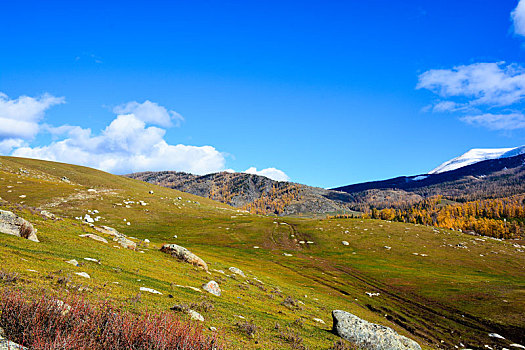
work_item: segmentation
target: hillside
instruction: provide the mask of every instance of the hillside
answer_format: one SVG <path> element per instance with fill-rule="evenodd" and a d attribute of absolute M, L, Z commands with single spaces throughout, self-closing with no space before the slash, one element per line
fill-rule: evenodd
<path fill-rule="evenodd" d="M 343 192 L 334 191 L 288 182 L 275 181 L 266 177 L 252 174 L 223 172 L 200 176 L 182 172 L 168 171 L 160 172 L 144 172 L 125 175 L 128 177 L 219 201 L 238 208 L 257 214 L 297 215 L 306 214 L 317 214 L 347 211 L 353 200 L 352 196 Z"/>
<path fill-rule="evenodd" d="M 408 203 L 414 203 L 425 198 L 439 195 L 455 201 L 469 201 L 482 199 L 507 197 L 525 192 L 525 153 L 512 157 L 481 161 L 476 163 L 453 170 L 434 174 L 427 174 L 415 176 L 403 176 L 387 180 L 361 183 L 334 188 L 335 191 L 342 191 L 352 195 L 358 200 L 354 208 L 363 210 L 372 206 L 378 208 L 385 208 Z M 392 198 L 390 191 L 396 191 L 398 198 Z"/>
<path fill-rule="evenodd" d="M 317 219 L 253 215 L 216 201 L 171 189 L 79 166 L 20 158 L 0 157 L 1 209 L 11 211 L 32 223 L 37 230 L 39 242 L 0 233 L 0 289 L 20 289 L 38 296 L 45 292 L 62 299 L 67 295 L 78 295 L 89 300 L 107 300 L 133 312 L 169 312 L 188 320 L 184 306 L 196 310 L 203 315 L 205 321 L 193 321 L 210 334 L 216 331 L 230 349 L 331 349 L 340 338 L 331 333 L 331 310 L 345 310 L 371 322 L 385 325 L 418 342 L 424 349 L 483 348 L 487 345 L 495 349 L 509 348 L 511 343 L 525 343 L 525 299 L 524 295 L 525 265 L 525 242 L 474 237 L 460 232 L 404 223 L 358 219 Z M 206 262 L 209 272 L 178 260 L 159 250 L 166 243 L 175 243 L 187 248 Z M 137 244 L 137 250 L 126 249 L 112 241 L 111 234 L 96 230 L 104 225 L 113 227 Z M 211 280 L 217 281 L 223 294 L 217 297 L 203 290 L 201 286 Z M 95 234 L 107 239 L 108 244 L 80 235 Z M 85 220 L 87 213 L 96 219 L 91 225 Z M 232 271 L 231 266 L 244 271 L 245 277 Z M 2 277 L 13 273 L 19 274 L 16 280 Z M 495 338 L 489 333 L 497 333 L 507 339 Z M 66 262 L 72 259 L 78 260 L 78 266 Z"/>

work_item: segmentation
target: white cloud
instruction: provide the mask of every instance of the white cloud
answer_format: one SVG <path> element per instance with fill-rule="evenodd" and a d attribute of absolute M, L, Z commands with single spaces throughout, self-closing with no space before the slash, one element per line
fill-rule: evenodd
<path fill-rule="evenodd" d="M 245 173 L 258 175 L 267 177 L 274 180 L 279 181 L 289 181 L 290 179 L 284 172 L 278 169 L 274 168 L 269 168 L 263 169 L 258 171 L 255 167 L 251 167 L 244 171 L 244 173 Z"/>
<path fill-rule="evenodd" d="M 522 101 L 525 96 L 525 69 L 519 65 L 515 64 L 511 64 L 507 65 L 503 62 L 495 63 L 476 63 L 469 65 L 458 66 L 451 69 L 433 69 L 425 72 L 419 76 L 419 81 L 417 85 L 417 89 L 427 89 L 444 98 L 464 98 L 464 101 L 456 104 L 456 107 L 476 106 L 483 105 L 496 107 L 501 106 L 507 106 Z"/>
<path fill-rule="evenodd" d="M 200 174 L 219 171 L 223 169 L 225 164 L 225 158 L 223 154 L 211 146 L 169 145 L 163 138 L 166 130 L 155 127 L 146 127 L 146 123 L 132 114 L 118 116 L 98 135 L 93 135 L 91 130 L 78 127 L 68 127 L 66 131 L 68 137 L 45 146 L 35 147 L 19 147 L 11 155 L 57 161 L 88 166 L 114 173 L 125 173 L 149 170 L 177 170 Z"/>
<path fill-rule="evenodd" d="M 33 138 L 39 131 L 39 121 L 44 117 L 44 112 L 52 106 L 66 102 L 63 97 L 55 97 L 49 94 L 45 94 L 39 97 L 20 96 L 16 99 L 10 99 L 5 93 L 0 93 L 0 140 L 8 145 L 12 141 L 5 140 L 28 140 Z"/>
<path fill-rule="evenodd" d="M 64 98 L 59 98 L 46 94 L 36 98 L 22 96 L 17 99 L 10 99 L 4 94 L 0 93 L 0 154 L 10 154 L 14 156 L 43 159 L 87 166 L 114 173 L 127 173 L 141 171 L 177 170 L 198 174 L 204 174 L 225 170 L 225 154 L 210 146 L 195 146 L 179 144 L 174 145 L 168 144 L 164 138 L 166 130 L 149 124 L 168 127 L 184 119 L 177 113 L 150 101 L 142 103 L 132 102 L 114 108 L 114 112 L 118 114 L 107 127 L 95 134 L 91 129 L 78 126 L 64 125 L 56 127 L 42 122 L 45 111 L 53 105 L 64 103 Z M 274 168 L 270 168 L 259 171 L 255 168 L 250 168 L 246 172 L 262 175 L 285 182 L 288 178 L 284 172 Z M 53 141 L 46 145 L 31 146 L 30 142 L 38 132 L 53 135 Z"/>
<path fill-rule="evenodd" d="M 516 129 L 525 128 L 525 115 L 518 113 L 500 114 L 496 114 L 486 113 L 486 114 L 467 116 L 462 117 L 461 120 L 469 124 L 485 127 L 492 130 L 512 130 Z"/>
<path fill-rule="evenodd" d="M 173 110 L 167 110 L 166 108 L 148 100 L 144 101 L 146 102 L 140 103 L 134 101 L 118 106 L 113 109 L 114 113 L 119 114 L 133 114 L 140 120 L 152 124 L 165 127 L 171 127 L 174 121 L 177 126 L 184 120 L 182 116 Z"/>
<path fill-rule="evenodd" d="M 516 8 L 512 11 L 511 16 L 514 26 L 514 30 L 515 34 L 522 36 L 525 36 L 525 1 L 521 0 L 520 0 Z"/>

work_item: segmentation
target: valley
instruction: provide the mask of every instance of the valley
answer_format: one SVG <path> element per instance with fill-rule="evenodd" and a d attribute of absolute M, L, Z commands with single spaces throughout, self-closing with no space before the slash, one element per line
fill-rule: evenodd
<path fill-rule="evenodd" d="M 253 214 L 210 199 L 88 168 L 59 163 L 0 156 L 0 169 L 2 209 L 12 211 L 32 223 L 37 230 L 39 243 L 4 234 L 0 235 L 0 264 L 3 271 L 20 275 L 16 282 L 0 281 L 0 287 L 25 290 L 35 294 L 48 293 L 59 298 L 72 293 L 93 300 L 103 298 L 135 313 L 144 311 L 165 312 L 177 305 L 185 304 L 198 309 L 205 321 L 191 321 L 211 334 L 217 332 L 228 348 L 279 349 L 330 349 L 340 340 L 331 330 L 331 311 L 345 310 L 368 321 L 385 325 L 418 342 L 423 349 L 487 348 L 501 349 L 515 343 L 524 345 L 525 281 L 524 240 L 502 240 L 468 235 L 457 231 L 414 224 L 357 218 L 321 219 Z M 209 273 L 159 251 L 165 243 L 177 244 L 190 250 L 207 263 Z M 111 237 L 96 230 L 92 227 L 111 226 L 138 244 L 136 250 L 125 249 L 111 241 Z M 222 293 L 220 297 L 207 293 L 201 286 L 211 280 L 218 282 Z M 108 244 L 81 236 L 86 234 L 102 236 Z M 185 312 L 170 311 L 179 318 L 190 319 Z M 59 219 L 52 219 L 42 214 L 42 209 L 53 213 Z M 230 272 L 231 266 L 243 271 L 246 277 Z M 245 323 L 254 324 L 256 331 L 247 333 Z M 72 259 L 81 262 L 78 267 L 65 262 Z M 90 224 L 85 219 L 86 214 L 97 219 Z M 80 277 L 79 272 L 87 273 L 91 278 Z M 494 332 L 506 339 L 491 337 Z M 150 293 L 149 288 L 162 294 Z"/>

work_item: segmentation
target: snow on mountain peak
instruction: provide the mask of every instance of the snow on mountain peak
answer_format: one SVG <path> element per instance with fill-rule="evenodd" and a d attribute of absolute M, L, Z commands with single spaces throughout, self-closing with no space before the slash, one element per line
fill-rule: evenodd
<path fill-rule="evenodd" d="M 472 149 L 460 156 L 446 162 L 429 172 L 429 174 L 436 174 L 457 169 L 466 166 L 482 161 L 492 159 L 503 158 L 515 156 L 520 154 L 525 153 L 525 145 L 520 147 L 510 148 L 486 149 Z"/>

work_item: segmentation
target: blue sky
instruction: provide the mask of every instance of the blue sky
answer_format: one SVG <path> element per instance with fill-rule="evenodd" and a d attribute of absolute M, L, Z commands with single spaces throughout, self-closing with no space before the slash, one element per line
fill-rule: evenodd
<path fill-rule="evenodd" d="M 519 1 L 367 1 L 123 1 L 47 1 L 3 2 L 0 14 L 0 153 L 78 163 L 118 173 L 143 170 L 182 170 L 201 173 L 228 169 L 258 171 L 270 176 L 323 187 L 423 173 L 471 148 L 513 147 L 525 144 L 525 118 L 522 113 L 525 94 L 524 56 L 525 52 L 525 5 L 511 16 Z"/>

